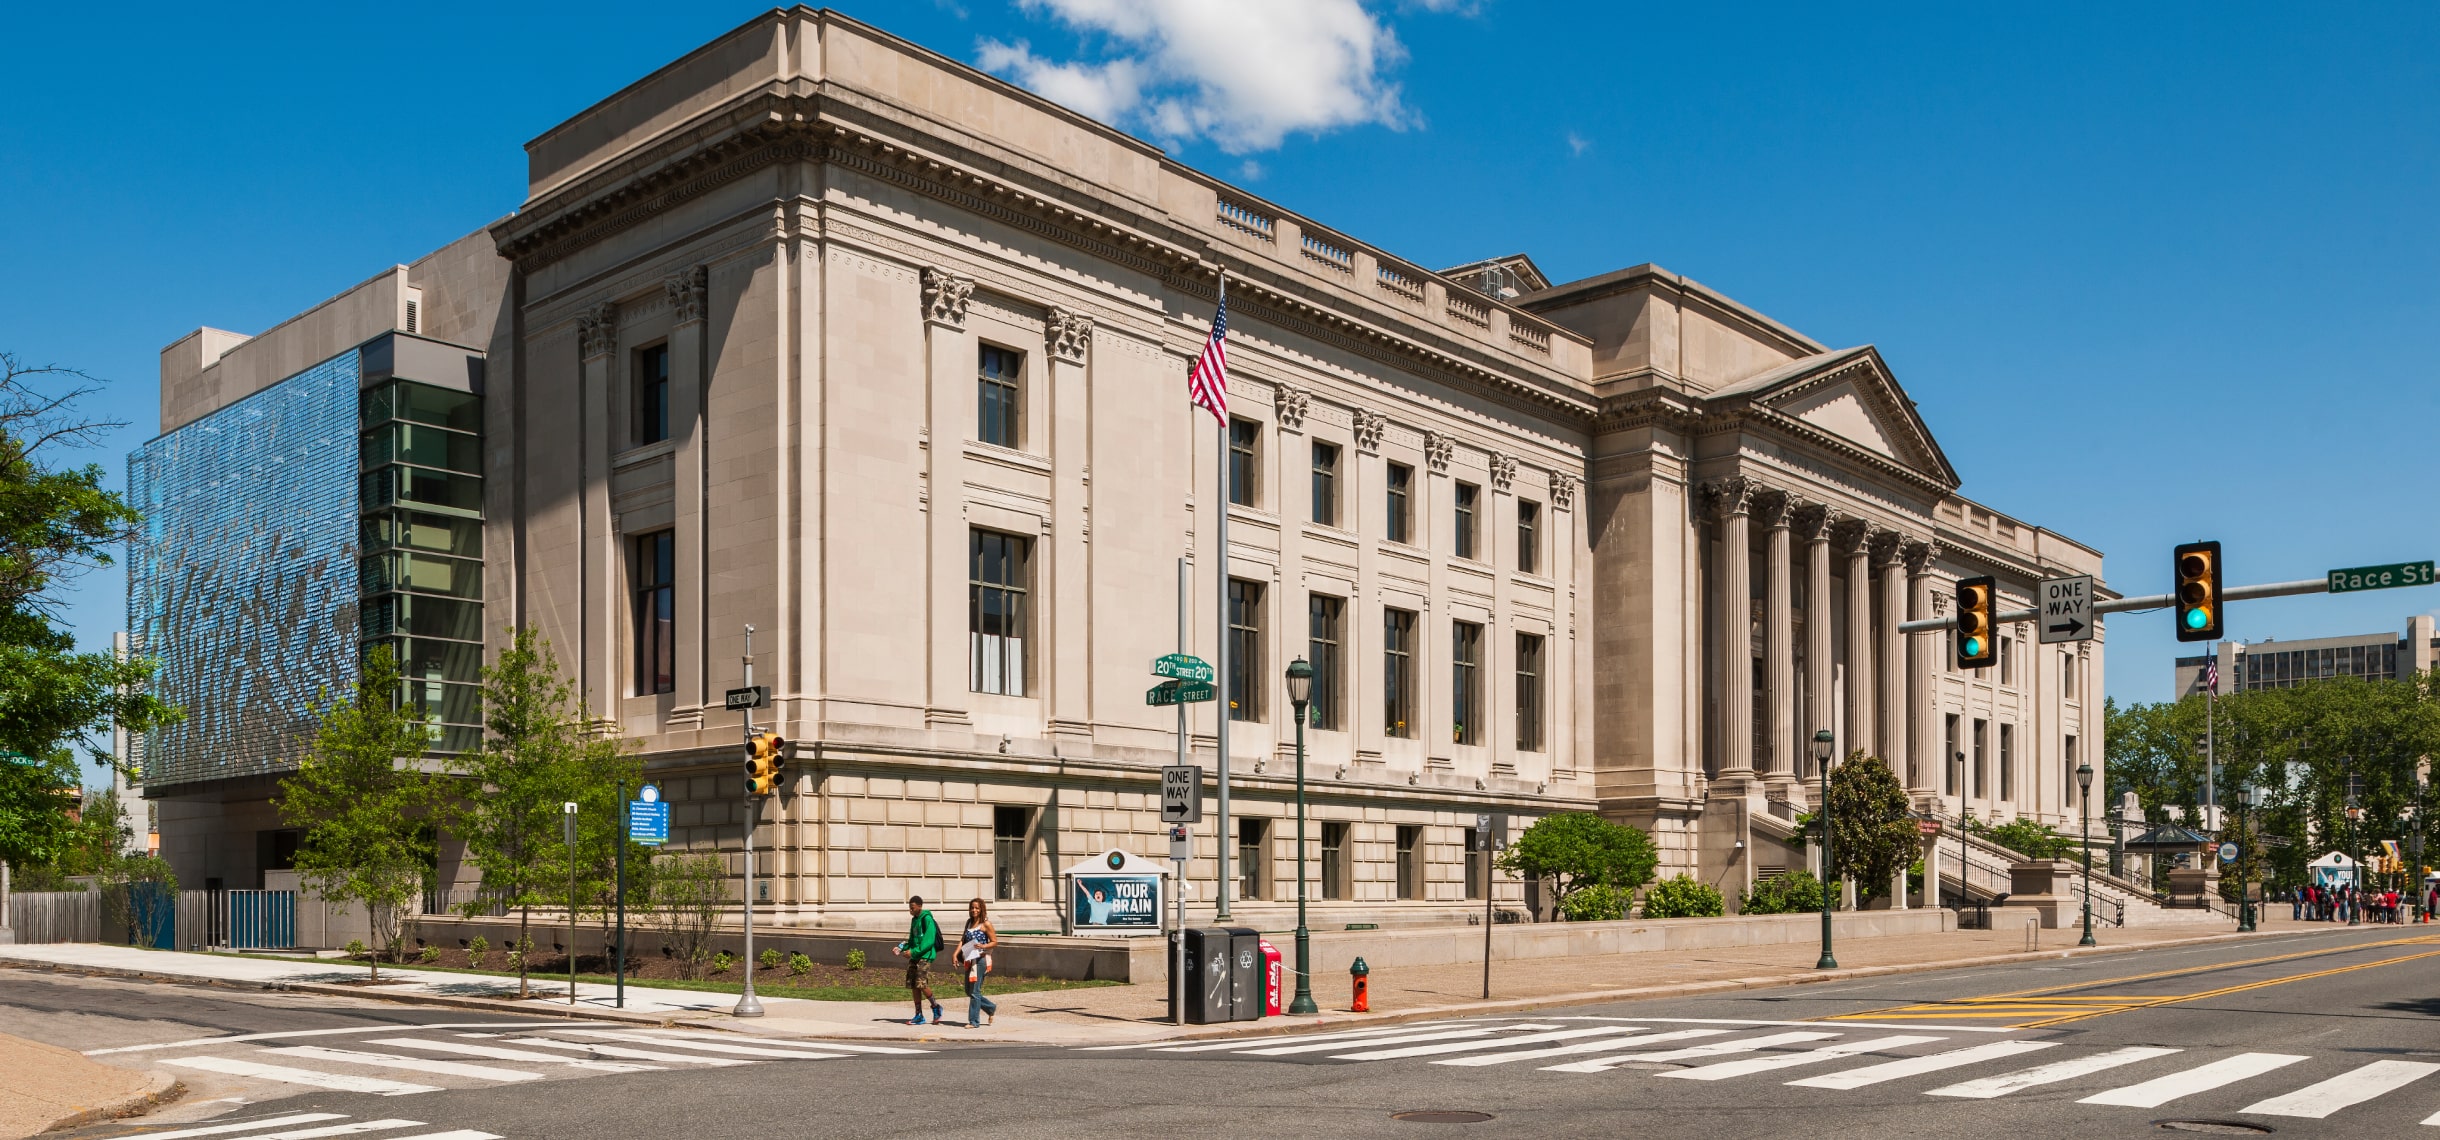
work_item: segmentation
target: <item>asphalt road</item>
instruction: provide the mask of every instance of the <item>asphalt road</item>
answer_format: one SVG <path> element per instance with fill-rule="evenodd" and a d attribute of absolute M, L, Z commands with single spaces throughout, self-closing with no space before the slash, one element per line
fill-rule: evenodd
<path fill-rule="evenodd" d="M 420 1137 L 992 1137 L 1584 1136 L 1671 1130 L 1708 1140 L 1798 1136 L 1993 1136 L 2038 1131 L 2102 1138 L 2194 1134 L 2163 1122 L 2195 1122 L 2199 1131 L 2310 1137 L 2435 1137 L 2440 1108 L 2440 927 L 2370 928 L 1688 999 L 1541 1010 L 1528 1014 L 1196 1045 L 1102 1050 L 952 1045 L 897 1055 L 851 1052 L 713 1063 L 677 1054 L 706 1043 L 636 1037 L 625 1027 L 550 1029 L 457 1024 L 501 1020 L 396 1006 L 341 1008 L 266 995 L 78 981 L 21 984 L 24 974 L 0 973 L 0 1030 L 62 1043 L 60 1032 L 181 1039 L 208 1033 L 321 1031 L 315 1039 L 360 1056 L 457 1057 L 474 1065 L 556 1070 L 545 1080 L 402 1074 L 359 1060 L 355 1070 L 381 1079 L 430 1081 L 432 1091 L 390 1095 L 285 1086 L 285 1097 L 252 1096 L 214 1121 L 314 1119 L 218 1134 L 229 1139 L 352 1126 L 374 1140 Z M 103 1059 L 219 1053 L 278 1062 L 271 1040 L 105 1054 Z M 1421 1111 L 1483 1114 L 1476 1123 L 1409 1123 L 1392 1114 Z M 561 1066 L 483 1058 L 502 1050 L 576 1058 Z M 159 1134 L 167 1125 L 88 1128 L 76 1137 Z"/>

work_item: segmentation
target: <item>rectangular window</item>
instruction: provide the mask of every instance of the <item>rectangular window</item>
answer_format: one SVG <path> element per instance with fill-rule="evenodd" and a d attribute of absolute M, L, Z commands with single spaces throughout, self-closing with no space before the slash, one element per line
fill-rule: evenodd
<path fill-rule="evenodd" d="M 1421 899 L 1423 895 L 1423 859 L 1422 826 L 1402 825 L 1396 830 L 1396 898 L 1403 900 Z"/>
<path fill-rule="evenodd" d="M 2078 661 L 2072 650 L 2062 654 L 2061 683 L 2062 698 L 2068 700 L 2077 700 L 2077 669 Z"/>
<path fill-rule="evenodd" d="M 1517 571 L 1527 574 L 1539 574 L 1539 546 L 1540 504 L 1529 500 L 1519 500 L 1517 507 Z"/>
<path fill-rule="evenodd" d="M 1486 864 L 1483 846 L 1484 834 L 1470 827 L 1464 830 L 1465 867 L 1464 871 L 1465 897 L 1469 900 L 1480 900 L 1485 896 L 1486 876 Z"/>
<path fill-rule="evenodd" d="M 1232 578 L 1228 585 L 1229 625 L 1229 668 L 1226 698 L 1231 720 L 1258 721 L 1263 720 L 1261 704 L 1267 678 L 1263 665 L 1262 584 Z"/>
<path fill-rule="evenodd" d="M 1414 643 L 1415 612 L 1393 608 L 1384 610 L 1384 733 L 1392 737 L 1412 737 Z"/>
<path fill-rule="evenodd" d="M 1239 818 L 1238 822 L 1238 864 L 1239 898 L 1252 900 L 1266 898 L 1264 887 L 1268 880 L 1265 870 L 1267 849 L 1266 838 L 1268 820 L 1255 818 Z"/>
<path fill-rule="evenodd" d="M 1476 558 L 1477 538 L 1476 522 L 1478 513 L 1479 487 L 1461 482 L 1455 485 L 1454 536 L 1456 557 L 1471 559 Z"/>
<path fill-rule="evenodd" d="M 982 529 L 970 530 L 969 610 L 970 628 L 970 690 L 1012 696 L 1026 696 L 1027 662 L 1025 647 L 1029 631 L 1030 539 Z"/>
<path fill-rule="evenodd" d="M 1959 714 L 1947 714 L 1945 720 L 1945 750 L 1942 756 L 1945 793 L 1952 795 L 1959 794 L 1959 785 L 1962 779 L 1962 756 L 1959 737 L 1960 718 Z"/>
<path fill-rule="evenodd" d="M 1406 543 L 1411 542 L 1411 497 L 1413 469 L 1405 464 L 1389 463 L 1386 468 L 1387 502 L 1386 537 L 1391 542 Z"/>
<path fill-rule="evenodd" d="M 634 442 L 639 445 L 667 440 L 670 434 L 669 403 L 669 348 L 664 344 L 641 350 L 637 355 L 634 388 Z"/>
<path fill-rule="evenodd" d="M 1320 879 L 1321 897 L 1326 900 L 1345 900 L 1349 898 L 1349 841 L 1350 823 L 1325 821 L 1321 825 Z"/>
<path fill-rule="evenodd" d="M 1544 638 L 1540 635 L 1520 633 L 1516 635 L 1516 665 L 1515 690 L 1517 735 L 1516 748 L 1520 753 L 1537 753 L 1543 751 L 1543 656 Z"/>
<path fill-rule="evenodd" d="M 1025 857 L 1030 824 L 1031 809 L 1020 806 L 994 806 L 994 828 L 995 898 L 999 900 L 1022 900 L 1027 897 L 1030 877 L 1025 873 Z"/>
<path fill-rule="evenodd" d="M 1998 793 L 2001 800 L 2013 801 L 2015 789 L 2013 759 L 2013 724 L 2003 723 L 1999 727 L 1999 769 L 2000 777 Z"/>
<path fill-rule="evenodd" d="M 1316 441 L 1311 444 L 1311 469 L 1312 521 L 1321 525 L 1336 527 L 1338 515 L 1338 469 L 1340 453 L 1339 447 L 1333 444 Z"/>
<path fill-rule="evenodd" d="M 2015 644 L 2013 638 L 2002 636 L 1999 640 L 2000 685 L 2005 686 L 2014 685 Z"/>
<path fill-rule="evenodd" d="M 2077 780 L 2076 771 L 2078 765 L 2077 754 L 2078 738 L 2073 735 L 2066 735 L 2062 742 L 2063 772 L 2064 776 L 2062 804 L 2071 808 L 2077 804 L 2080 790 Z"/>
<path fill-rule="evenodd" d="M 1229 502 L 1235 505 L 1252 507 L 1257 505 L 1257 490 L 1260 425 L 1253 421 L 1232 418 L 1229 433 Z"/>
<path fill-rule="evenodd" d="M 636 649 L 634 691 L 638 695 L 674 692 L 674 531 L 664 531 L 632 538 L 633 625 Z"/>
<path fill-rule="evenodd" d="M 1342 654 L 1345 604 L 1344 599 L 1317 594 L 1309 596 L 1309 635 L 1308 660 L 1313 670 L 1310 711 L 1311 726 L 1320 729 L 1338 730 L 1344 727 L 1343 715 L 1344 671 Z"/>
<path fill-rule="evenodd" d="M 1481 737 L 1480 660 L 1482 625 L 1460 621 L 1452 625 L 1452 741 L 1465 746 L 1479 744 Z"/>
<path fill-rule="evenodd" d="M 1987 754 L 1988 721 L 1978 718 L 1972 721 L 1972 778 L 1970 784 L 1974 796 L 1978 798 L 1988 798 L 1990 794 L 1988 779 Z"/>
<path fill-rule="evenodd" d="M 1021 411 L 1023 353 L 984 344 L 979 353 L 977 397 L 977 440 L 982 443 L 1013 449 L 1021 449 L 1023 445 Z"/>

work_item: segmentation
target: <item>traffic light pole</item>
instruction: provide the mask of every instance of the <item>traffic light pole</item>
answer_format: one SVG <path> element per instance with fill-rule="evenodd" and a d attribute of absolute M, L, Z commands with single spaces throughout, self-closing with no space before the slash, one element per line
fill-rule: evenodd
<path fill-rule="evenodd" d="M 745 973 L 740 998 L 732 1012 L 735 1017 L 759 1017 L 764 1015 L 764 1010 L 755 993 L 754 980 L 753 920 L 755 891 L 754 834 L 758 822 L 759 808 L 752 786 L 750 770 L 743 781 L 744 825 L 744 899 L 743 920 Z M 752 624 L 744 625 L 745 648 L 743 664 L 745 688 L 753 687 Z M 756 731 L 750 706 L 743 711 L 745 747 L 750 758 Z"/>
<path fill-rule="evenodd" d="M 2227 588 L 2219 593 L 2223 601 L 2252 600 L 2329 592 L 2328 579 L 2312 579 Z M 2089 609 L 2095 614 L 2100 614 L 2164 608 L 2174 605 L 2177 599 L 2173 593 L 2095 600 Z M 1951 628 L 1954 624 L 1953 616 L 1904 622 L 1897 627 L 1900 633 L 1931 632 Z M 1996 613 L 1992 619 L 1998 624 L 2036 620 L 2041 616 L 2037 609 L 2024 609 Z"/>

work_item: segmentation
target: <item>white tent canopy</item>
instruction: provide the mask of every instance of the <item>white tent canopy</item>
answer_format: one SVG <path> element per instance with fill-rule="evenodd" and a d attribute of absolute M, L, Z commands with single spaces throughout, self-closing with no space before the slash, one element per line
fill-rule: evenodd
<path fill-rule="evenodd" d="M 2356 882 L 2356 861 L 2343 853 L 2332 851 L 2308 864 L 2308 872 L 2313 883 L 2324 886 L 2345 885 Z"/>

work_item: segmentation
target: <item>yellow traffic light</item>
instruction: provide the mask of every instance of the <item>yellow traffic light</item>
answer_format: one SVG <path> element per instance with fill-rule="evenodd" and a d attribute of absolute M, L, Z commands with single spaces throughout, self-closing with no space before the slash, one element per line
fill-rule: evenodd
<path fill-rule="evenodd" d="M 758 796 L 771 795 L 782 787 L 786 764 L 786 742 L 775 732 L 764 731 L 753 734 L 747 742 L 746 773 L 750 794 Z"/>
<path fill-rule="evenodd" d="M 1996 579 L 1988 575 L 1959 580 L 1954 589 L 1958 612 L 1954 662 L 1959 669 L 1986 668 L 1997 661 L 1994 614 L 1996 594 Z"/>
<path fill-rule="evenodd" d="M 2221 548 L 2217 541 L 2180 544 L 2174 551 L 2176 634 L 2179 641 L 2205 641 L 2221 639 L 2223 630 Z"/>

